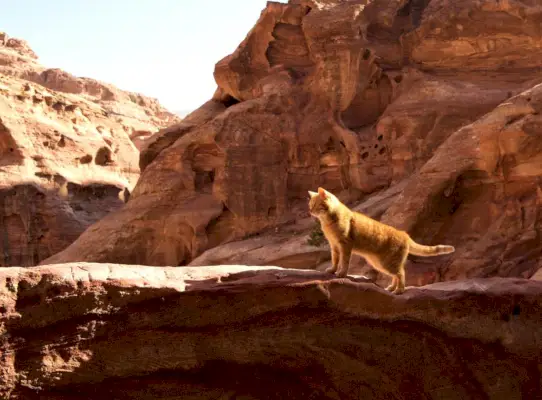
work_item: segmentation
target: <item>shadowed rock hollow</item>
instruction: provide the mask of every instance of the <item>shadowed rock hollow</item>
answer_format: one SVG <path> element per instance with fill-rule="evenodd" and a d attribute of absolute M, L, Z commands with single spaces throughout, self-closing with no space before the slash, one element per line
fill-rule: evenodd
<path fill-rule="evenodd" d="M 258 21 L 234 53 L 217 62 L 214 75 L 218 86 L 215 96 L 183 121 L 152 136 L 140 157 L 142 175 L 126 207 L 93 225 L 70 247 L 44 262 L 96 261 L 156 265 L 196 265 L 232 263 L 320 268 L 330 254 L 326 248 L 306 245 L 311 226 L 306 213 L 307 190 L 323 186 L 357 208 L 410 233 L 416 240 L 426 244 L 446 243 L 457 247 L 453 255 L 425 260 L 411 258 L 406 282 L 419 285 L 450 279 L 493 276 L 528 278 L 542 267 L 541 210 L 542 142 L 540 138 L 542 95 L 539 70 L 541 6 L 533 2 L 479 0 L 389 1 L 325 1 L 293 0 L 288 4 L 269 2 Z"/>
<path fill-rule="evenodd" d="M 262 399 L 483 399 L 536 399 L 541 397 L 542 281 L 494 278 L 436 284 L 412 289 L 397 297 L 361 279 L 338 279 L 319 272 L 236 266 L 173 268 L 76 263 L 28 268 L 0 268 L 0 398 L 5 399 L 206 399 L 229 398 Z"/>

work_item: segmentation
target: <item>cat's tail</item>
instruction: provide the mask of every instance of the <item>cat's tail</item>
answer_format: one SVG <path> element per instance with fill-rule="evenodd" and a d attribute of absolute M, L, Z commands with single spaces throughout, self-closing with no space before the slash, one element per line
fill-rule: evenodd
<path fill-rule="evenodd" d="M 426 246 L 415 242 L 414 240 L 410 239 L 409 242 L 409 253 L 417 256 L 428 257 L 452 253 L 455 251 L 455 247 L 447 245 Z"/>

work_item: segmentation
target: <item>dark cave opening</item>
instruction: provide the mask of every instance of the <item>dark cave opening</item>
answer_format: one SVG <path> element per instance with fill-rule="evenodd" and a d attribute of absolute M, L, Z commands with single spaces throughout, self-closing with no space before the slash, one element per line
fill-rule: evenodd
<path fill-rule="evenodd" d="M 104 147 L 99 148 L 94 158 L 96 166 L 97 165 L 104 166 L 112 164 L 113 160 L 112 159 L 112 154 L 111 150 L 107 147 L 103 146 Z"/>
<path fill-rule="evenodd" d="M 215 171 L 213 170 L 209 171 L 199 170 L 195 170 L 195 176 L 194 180 L 195 188 L 198 191 L 203 191 L 208 185 L 212 185 L 215 179 Z"/>
<path fill-rule="evenodd" d="M 240 103 L 240 101 L 232 96 L 228 94 L 229 95 L 225 95 L 221 102 L 226 108 L 228 108 L 232 106 Z"/>
<path fill-rule="evenodd" d="M 422 18 L 423 13 L 425 9 L 429 4 L 431 0 L 408 0 L 401 9 L 399 9 L 397 13 L 397 17 L 410 17 L 410 21 L 414 29 L 420 26 Z"/>

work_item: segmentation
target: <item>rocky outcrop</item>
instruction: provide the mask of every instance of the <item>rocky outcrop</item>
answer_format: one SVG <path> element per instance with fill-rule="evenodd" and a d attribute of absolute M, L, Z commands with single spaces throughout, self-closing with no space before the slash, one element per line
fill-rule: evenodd
<path fill-rule="evenodd" d="M 327 248 L 305 245 L 312 226 L 307 221 L 307 191 L 322 186 L 352 205 L 412 234 L 415 239 L 426 244 L 446 243 L 457 247 L 454 255 L 426 260 L 412 259 L 407 266 L 409 284 L 423 284 L 456 278 L 493 276 L 530 277 L 539 268 L 542 257 L 541 233 L 540 140 L 536 133 L 542 99 L 538 70 L 540 6 L 529 2 L 457 1 L 327 1 L 293 0 L 288 4 L 269 2 L 253 29 L 235 52 L 217 63 L 214 75 L 219 88 L 212 99 L 196 112 L 193 122 L 175 126 L 154 136 L 141 154 L 142 175 L 126 208 L 97 223 L 70 247 L 45 262 L 92 261 L 163 265 L 224 263 L 273 264 L 322 268 Z M 355 270 L 366 270 L 362 262 Z"/>
<path fill-rule="evenodd" d="M 112 85 L 89 78 L 75 76 L 58 68 L 46 68 L 39 64 L 37 56 L 24 40 L 8 37 L 6 33 L 0 32 L 0 74 L 6 77 L 16 78 L 35 83 L 54 92 L 73 94 L 97 104 L 117 122 L 121 128 L 131 135 L 142 135 L 142 132 L 154 133 L 159 129 L 180 121 L 180 118 L 162 107 L 157 99 L 147 97 L 138 93 L 123 91 Z"/>
<path fill-rule="evenodd" d="M 153 132 L 178 120 L 159 105 L 156 100 L 121 91 L 108 85 L 84 78 L 76 78 L 60 70 L 46 70 L 38 64 L 36 56 L 24 41 L 1 35 L 0 41 L 0 266 L 33 265 L 68 246 L 90 225 L 123 205 L 139 177 L 138 152 L 130 137 L 135 132 Z"/>
<path fill-rule="evenodd" d="M 542 334 L 539 326 L 542 315 L 542 282 L 496 278 L 434 284 L 423 288 L 411 288 L 397 297 L 360 278 L 344 279 L 312 271 L 285 270 L 274 267 L 223 266 L 192 268 L 167 268 L 77 263 L 29 268 L 0 268 L 0 399 L 71 399 L 75 398 L 156 399 L 192 398 L 197 399 L 236 398 L 259 399 L 310 398 L 314 399 L 407 398 L 463 399 L 468 398 L 508 399 L 541 397 L 540 365 Z"/>
<path fill-rule="evenodd" d="M 3 48 L 1 54 L 2 54 L 0 59 L 2 62 L 0 65 L 4 66 L 14 64 L 17 62 L 26 61 L 30 63 L 38 59 L 37 55 L 30 47 L 27 42 L 21 39 L 15 38 L 11 38 L 4 32 L 0 32 L 0 48 Z"/>

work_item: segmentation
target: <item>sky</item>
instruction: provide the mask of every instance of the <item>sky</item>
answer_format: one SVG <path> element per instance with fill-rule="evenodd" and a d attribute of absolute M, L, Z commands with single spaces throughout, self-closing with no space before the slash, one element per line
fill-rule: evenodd
<path fill-rule="evenodd" d="M 216 88 L 213 76 L 214 65 L 225 56 L 232 53 L 254 25 L 266 4 L 266 0 L 0 0 L 0 31 L 4 31 L 11 37 L 24 38 L 39 57 L 41 64 L 50 68 L 60 68 L 77 76 L 97 79 L 127 90 L 158 98 L 162 104 L 172 111 L 187 112 L 194 110 L 210 98 Z"/>

